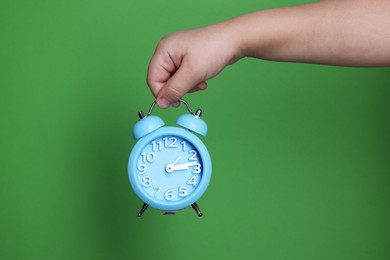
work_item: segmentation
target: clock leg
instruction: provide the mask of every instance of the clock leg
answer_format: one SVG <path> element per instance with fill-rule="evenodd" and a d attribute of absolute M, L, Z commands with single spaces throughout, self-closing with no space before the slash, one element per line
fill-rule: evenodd
<path fill-rule="evenodd" d="M 203 215 L 203 214 L 200 210 L 197 204 L 195 203 L 194 203 L 191 205 L 194 210 L 195 210 L 199 217 L 202 217 Z"/>
<path fill-rule="evenodd" d="M 141 209 L 138 214 L 138 217 L 142 217 L 142 216 L 144 212 L 148 207 L 149 205 L 146 203 L 144 203 Z"/>

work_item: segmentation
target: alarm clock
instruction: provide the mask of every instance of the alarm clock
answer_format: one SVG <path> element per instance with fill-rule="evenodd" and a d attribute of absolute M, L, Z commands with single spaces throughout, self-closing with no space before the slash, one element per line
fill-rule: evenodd
<path fill-rule="evenodd" d="M 142 216 L 144 212 L 149 206 L 162 211 L 166 214 L 172 214 L 191 205 L 199 217 L 203 215 L 196 202 L 205 192 L 210 181 L 212 169 L 211 159 L 208 151 L 205 145 L 196 134 L 206 136 L 208 130 L 207 125 L 203 119 L 201 119 L 202 110 L 198 109 L 193 113 L 187 101 L 180 99 L 180 102 L 186 106 L 188 113 L 181 115 L 175 123 L 181 127 L 173 126 L 164 126 L 165 124 L 161 118 L 151 114 L 157 102 L 154 100 L 146 116 L 141 110 L 138 114 L 141 119 L 134 125 L 133 132 L 134 139 L 139 139 L 133 148 L 130 155 L 128 163 L 128 174 L 131 185 L 134 191 L 137 195 L 144 203 L 138 214 L 138 218 Z"/>

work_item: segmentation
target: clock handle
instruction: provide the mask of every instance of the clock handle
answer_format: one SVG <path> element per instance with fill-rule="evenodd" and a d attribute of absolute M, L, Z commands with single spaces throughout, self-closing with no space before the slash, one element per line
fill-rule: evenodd
<path fill-rule="evenodd" d="M 178 100 L 185 105 L 187 109 L 190 114 L 194 114 L 193 113 L 187 101 L 183 99 Z M 151 105 L 147 114 L 147 116 L 151 115 L 155 106 L 157 103 L 156 99 L 155 101 L 153 101 Z M 141 115 L 140 116 L 141 118 Z"/>

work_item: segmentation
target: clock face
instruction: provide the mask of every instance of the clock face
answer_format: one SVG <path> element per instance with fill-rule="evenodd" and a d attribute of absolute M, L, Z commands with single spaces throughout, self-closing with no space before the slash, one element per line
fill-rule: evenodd
<path fill-rule="evenodd" d="M 163 204 L 172 203 L 177 203 L 190 197 L 196 190 L 199 185 L 202 181 L 203 164 L 201 155 L 192 142 L 182 136 L 174 135 L 163 135 L 153 139 L 145 144 L 140 150 L 135 160 L 135 180 L 138 186 L 149 200 L 160 202 Z"/>

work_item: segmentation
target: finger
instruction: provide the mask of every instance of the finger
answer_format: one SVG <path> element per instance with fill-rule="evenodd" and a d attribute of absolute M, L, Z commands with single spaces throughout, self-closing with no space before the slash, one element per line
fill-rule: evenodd
<path fill-rule="evenodd" d="M 177 70 L 177 69 L 180 64 L 176 64 L 177 61 L 173 60 L 171 55 L 166 51 L 161 50 L 157 48 L 149 64 L 148 71 L 147 80 L 147 84 L 148 84 L 153 95 L 157 97 L 158 94 L 162 87 L 164 87 L 167 82 L 171 77 Z"/>
<path fill-rule="evenodd" d="M 168 81 L 165 86 L 161 88 L 158 94 L 157 101 L 158 105 L 162 108 L 166 108 L 175 103 L 184 96 L 184 94 L 188 92 L 200 83 L 204 81 L 203 77 L 198 76 L 184 59 L 183 62 L 179 69 L 175 73 Z M 204 87 L 204 84 L 201 85 Z"/>
<path fill-rule="evenodd" d="M 181 103 L 179 102 L 175 102 L 172 106 L 176 108 L 178 108 L 179 107 Z"/>
<path fill-rule="evenodd" d="M 204 90 L 207 88 L 207 84 L 206 82 L 202 82 L 200 83 L 193 88 L 189 91 L 191 93 L 199 91 Z"/>

